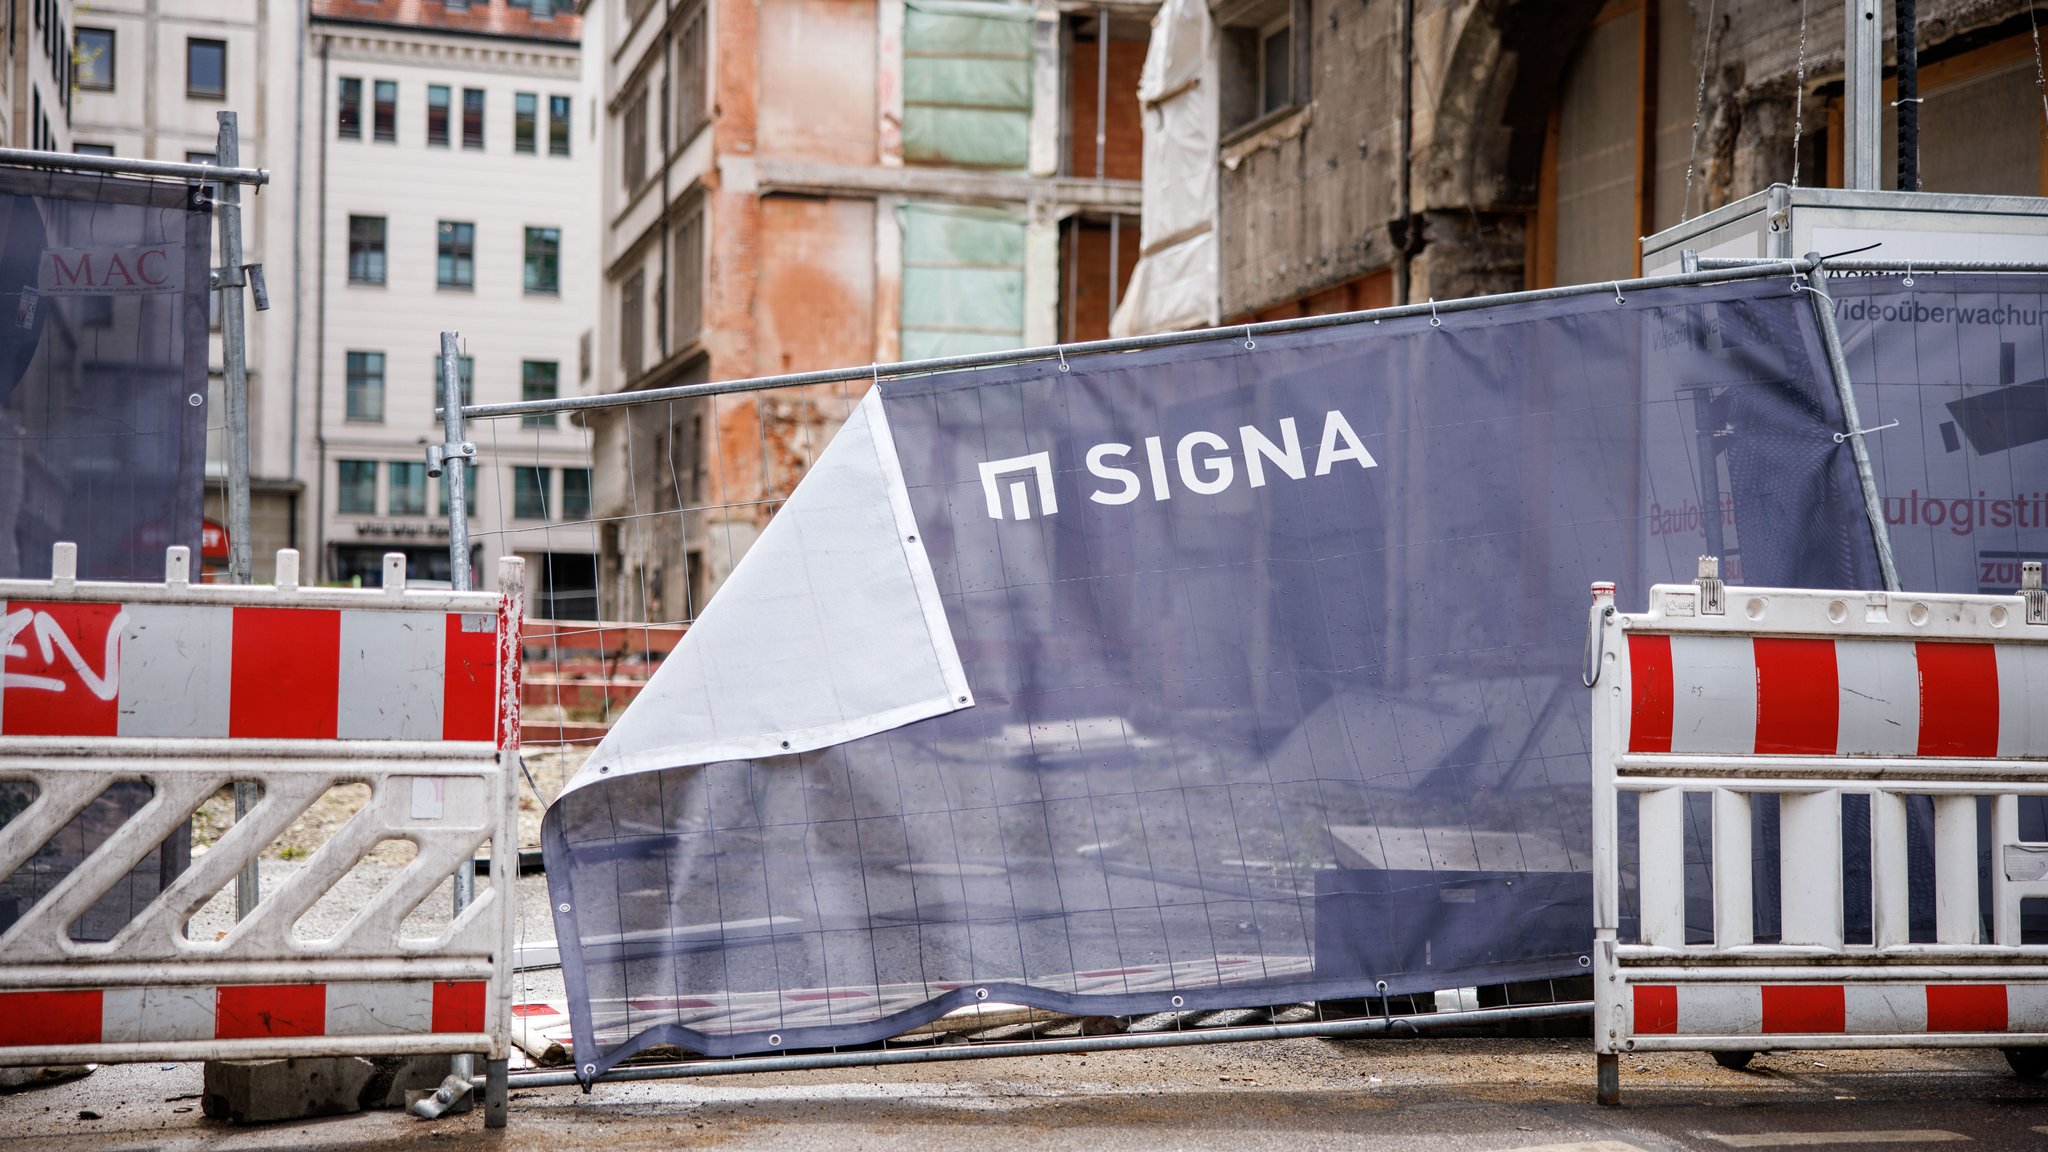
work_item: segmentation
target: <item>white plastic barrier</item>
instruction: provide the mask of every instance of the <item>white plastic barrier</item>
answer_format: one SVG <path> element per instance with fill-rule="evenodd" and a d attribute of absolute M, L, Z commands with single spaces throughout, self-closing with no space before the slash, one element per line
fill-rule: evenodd
<path fill-rule="evenodd" d="M 52 581 L 0 581 L 0 790 L 27 804 L 0 823 L 0 1065 L 420 1053 L 487 1053 L 497 1119 L 501 1117 L 509 1031 L 509 966 L 514 910 L 521 562 L 501 564 L 499 592 L 406 590 L 403 557 L 387 555 L 383 589 L 297 588 L 297 554 L 279 553 L 277 586 L 192 585 L 187 549 L 171 548 L 163 585 L 77 582 L 71 545 L 58 545 Z M 333 785 L 368 783 L 370 801 L 221 938 L 187 930 L 187 922 Z M 262 798 L 202 855 L 138 886 L 129 882 L 207 799 L 237 781 L 258 783 Z M 298 923 L 371 850 L 385 840 L 411 841 L 417 855 L 330 935 L 311 939 Z M 488 841 L 491 884 L 437 937 L 410 938 L 400 930 L 405 918 Z M 113 786 L 130 789 L 128 804 L 95 804 Z"/>
<path fill-rule="evenodd" d="M 1708 559 L 1697 584 L 1653 586 L 1647 614 L 1616 613 L 1613 585 L 1595 585 L 1591 657 L 1595 904 L 1595 1037 L 1602 1103 L 1617 1103 L 1619 1053 L 1705 1049 L 1734 1067 L 1764 1048 L 1999 1046 L 2022 1075 L 2039 1075 L 2048 1059 L 2048 947 L 2021 943 L 2021 901 L 2048 895 L 2048 844 L 2020 841 L 2020 797 L 2048 795 L 2048 606 L 2040 589 L 2040 564 L 2028 564 L 2022 594 L 1964 596 L 1725 587 Z M 1843 796 L 1866 794 L 1870 814 L 1871 942 L 1845 942 Z M 1687 944 L 1684 827 L 1687 793 L 1710 795 L 1712 943 Z M 1752 803 L 1767 793 L 1778 799 L 1780 941 L 1755 942 Z M 1909 926 L 1908 797 L 1932 798 L 1934 940 L 1913 943 Z M 1620 795 L 1638 796 L 1639 940 L 1621 941 Z M 1979 893 L 1979 796 L 1992 798 L 1990 929 L 1985 935 Z"/>

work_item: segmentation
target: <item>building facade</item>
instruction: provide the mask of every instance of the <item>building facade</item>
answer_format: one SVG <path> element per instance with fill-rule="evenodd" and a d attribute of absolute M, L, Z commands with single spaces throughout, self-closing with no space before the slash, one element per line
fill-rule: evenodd
<path fill-rule="evenodd" d="M 1154 3 L 1016 4 L 966 0 L 584 0 L 588 60 L 604 95 L 604 295 L 597 386 L 610 392 L 1102 337 L 1140 249 L 1137 78 Z M 733 396 L 632 409 L 593 419 L 596 512 L 605 522 L 596 542 L 607 617 L 687 621 L 726 576 L 859 394 L 835 388 Z"/>
<path fill-rule="evenodd" d="M 305 339 L 312 430 L 309 506 L 318 510 L 311 543 L 327 580 L 375 579 L 384 552 L 403 552 L 420 578 L 448 578 L 446 485 L 426 476 L 425 447 L 440 442 L 436 365 L 441 330 L 462 333 L 462 372 L 471 403 L 572 395 L 588 381 L 599 248 L 591 109 L 581 88 L 580 19 L 540 1 L 462 5 L 402 0 L 316 0 L 311 4 L 305 90 L 306 249 L 314 326 Z M 594 614 L 588 456 L 585 430 L 560 417 L 528 417 L 473 427 L 481 456 L 470 483 L 474 571 L 486 574 L 501 554 L 529 557 L 535 614 L 582 619 Z"/>
<path fill-rule="evenodd" d="M 75 0 L 0 0 L 0 33 L 5 33 L 6 55 L 0 67 L 0 138 L 8 147 L 54 151 L 70 151 L 75 61 L 72 52 Z"/>
<path fill-rule="evenodd" d="M 1789 4 L 1764 0 L 1439 0 L 1225 0 L 1207 5 L 1220 137 L 1211 159 L 1218 182 L 1218 292 L 1226 319 L 1267 319 L 1636 275 L 1640 238 L 1777 182 L 1841 184 L 1843 9 L 1840 3 Z M 1918 5 L 1921 190 L 2039 195 L 2048 192 L 2039 50 L 2028 0 L 1922 0 Z M 1892 10 L 1884 4 L 1886 84 L 1884 187 L 1894 187 Z M 1297 83 L 1262 88 L 1272 37 L 1288 33 Z"/>

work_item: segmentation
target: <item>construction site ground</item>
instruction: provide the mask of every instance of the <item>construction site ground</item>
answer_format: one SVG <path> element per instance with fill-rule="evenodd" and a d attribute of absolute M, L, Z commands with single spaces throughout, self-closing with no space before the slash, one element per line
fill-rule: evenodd
<path fill-rule="evenodd" d="M 509 1126 L 486 1131 L 480 1111 L 432 1122 L 389 1111 L 247 1128 L 206 1119 L 201 1113 L 199 1064 L 107 1065 L 82 1078 L 0 1094 L 0 1151 L 183 1152 L 190 1150 L 502 1149 L 541 1152 L 699 1148 L 823 1150 L 874 1149 L 1216 1149 L 1225 1152 L 1297 1152 L 1329 1148 L 1623 1152 L 1686 1148 L 1899 1147 L 2048 1148 L 2048 1081 L 2017 1080 L 1994 1049 L 1767 1053 L 1742 1072 L 1723 1069 L 1702 1053 L 1624 1058 L 1622 1108 L 1601 1108 L 1593 1102 L 1594 1061 L 1588 1039 L 1305 1040 L 598 1085 L 588 1096 L 574 1087 L 514 1088 Z M 274 889 L 351 814 L 362 798 L 338 790 L 275 844 L 262 865 L 265 886 Z M 374 854 L 302 921 L 303 932 L 330 932 L 405 861 Z M 519 880 L 521 944 L 552 940 L 545 875 Z M 529 758 L 542 797 L 551 799 L 581 756 L 548 753 Z M 516 1001 L 560 1000 L 559 970 L 521 973 Z M 225 892 L 192 920 L 193 934 L 225 932 L 233 923 L 231 895 Z M 197 823 L 194 844 L 203 850 L 233 818 L 225 795 Z M 446 924 L 451 902 L 443 890 L 413 915 L 422 933 Z M 542 799 L 522 785 L 521 842 L 535 844 Z"/>
<path fill-rule="evenodd" d="M 87 1152 L 288 1149 L 298 1152 L 394 1148 L 625 1151 L 686 1148 L 825 1150 L 872 1149 L 1212 1149 L 1241 1152 L 1366 1148 L 1434 1152 L 1517 1149 L 1587 1152 L 1696 1148 L 1861 1147 L 2022 1149 L 2048 1146 L 2048 1084 L 2015 1080 L 1996 1051 L 1802 1052 L 1762 1055 L 1745 1072 L 1728 1071 L 1698 1053 L 1626 1059 L 1623 1108 L 1601 1108 L 1593 1102 L 1593 1060 L 1587 1040 L 1476 1040 L 1283 1041 L 1281 1042 L 604 1085 L 588 1096 L 573 1087 L 514 1090 L 508 1127 L 486 1131 L 479 1112 L 432 1122 L 385 1111 L 265 1127 L 236 1128 L 200 1116 L 198 1065 L 113 1066 L 77 1081 L 0 1096 L 0 1148 Z"/>

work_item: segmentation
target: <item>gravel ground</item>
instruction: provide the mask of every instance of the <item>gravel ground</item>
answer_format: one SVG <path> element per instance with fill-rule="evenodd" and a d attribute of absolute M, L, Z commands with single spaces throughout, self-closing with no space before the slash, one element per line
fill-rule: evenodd
<path fill-rule="evenodd" d="M 196 1111 L 200 1071 L 193 1065 L 111 1067 L 74 1083 L 0 1096 L 0 1148 L 83 1150 L 381 1149 L 398 1147 L 525 1150 L 718 1148 L 820 1150 L 919 1148 L 1190 1149 L 1247 1152 L 1364 1148 L 1451 1152 L 1473 1149 L 1544 1149 L 1548 1152 L 1651 1152 L 1672 1148 L 1791 1147 L 1823 1137 L 1835 1146 L 2037 1148 L 2048 1142 L 2048 1087 L 2011 1078 L 1996 1053 L 1979 1051 L 1781 1053 L 1760 1057 L 1747 1072 L 1730 1072 L 1693 1053 L 1625 1060 L 1625 1108 L 1603 1110 L 1592 1103 L 1592 1057 L 1586 1040 L 1303 1041 L 599 1086 L 589 1097 L 572 1088 L 515 1090 L 509 1128 L 490 1133 L 475 1114 L 430 1123 L 388 1112 L 261 1128 L 239 1128 L 204 1120 Z"/>
<path fill-rule="evenodd" d="M 201 1117 L 199 1064 L 109 1066 L 76 1081 L 0 1094 L 0 1149 L 183 1152 L 188 1149 L 567 1149 L 746 1148 L 821 1150 L 880 1148 L 1210 1149 L 1249 1152 L 1365 1147 L 1440 1152 L 1487 1149 L 1557 1152 L 1647 1152 L 1675 1148 L 1838 1146 L 2048 1148 L 2048 1084 L 2016 1080 L 1990 1050 L 1772 1053 L 1737 1073 L 1694 1053 L 1635 1057 L 1623 1061 L 1624 1109 L 1592 1105 L 1593 1061 L 1586 1040 L 1295 1041 L 604 1085 L 588 1096 L 571 1087 L 515 1089 L 510 1127 L 486 1132 L 477 1113 L 429 1123 L 396 1112 L 242 1129 Z M 382 850 L 364 862 L 301 921 L 302 933 L 330 934 L 404 865 L 408 853 Z M 260 865 L 266 889 L 274 890 L 362 801 L 333 795 L 274 846 Z M 548 942 L 553 934 L 545 877 L 535 873 L 518 882 L 520 943 Z M 544 753 L 529 759 L 548 799 L 582 757 Z M 451 903 L 446 883 L 408 922 L 410 933 L 431 934 L 447 924 Z M 560 999 L 558 969 L 520 974 L 515 1000 Z M 225 932 L 233 924 L 231 889 L 193 918 L 192 934 Z M 202 813 L 194 845 L 212 844 L 233 808 L 223 796 Z M 522 784 L 522 842 L 536 844 L 541 805 Z"/>

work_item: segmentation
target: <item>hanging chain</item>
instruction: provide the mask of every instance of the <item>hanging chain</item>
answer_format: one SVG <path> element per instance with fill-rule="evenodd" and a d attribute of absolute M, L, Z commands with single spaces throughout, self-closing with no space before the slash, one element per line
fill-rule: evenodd
<path fill-rule="evenodd" d="M 1710 0 L 1710 7 L 1706 40 L 1701 53 L 1690 147 L 1686 172 L 1685 193 L 1681 211 L 1681 223 L 1689 220 L 1698 146 L 1701 133 L 1706 79 L 1712 58 L 1716 28 L 1715 15 L 1718 0 Z"/>
<path fill-rule="evenodd" d="M 1807 0 L 1801 0 L 1799 37 L 1797 61 L 1797 86 L 1795 90 L 1795 123 L 1793 145 L 1793 158 L 1791 186 L 1795 188 L 1799 187 L 1801 145 L 1803 132 L 1803 98 L 1806 75 Z"/>

